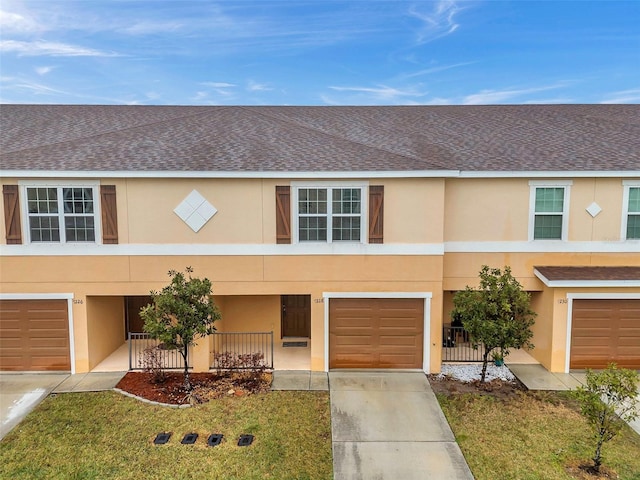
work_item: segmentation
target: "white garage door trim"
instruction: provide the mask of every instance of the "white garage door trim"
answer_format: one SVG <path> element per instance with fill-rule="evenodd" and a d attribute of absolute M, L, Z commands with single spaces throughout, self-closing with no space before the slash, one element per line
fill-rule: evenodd
<path fill-rule="evenodd" d="M 573 300 L 595 300 L 599 299 L 610 300 L 640 299 L 640 293 L 567 293 L 566 297 L 568 301 L 567 316 L 566 346 L 565 365 L 564 373 L 569 373 L 570 368 L 572 323 L 573 309 Z"/>
<path fill-rule="evenodd" d="M 73 311 L 73 301 L 74 295 L 70 293 L 45 293 L 41 294 L 0 294 L 0 300 L 54 300 L 58 299 L 63 300 L 67 300 L 68 321 L 69 333 L 70 363 L 71 363 L 71 374 L 75 374 L 75 353 Z"/>
<path fill-rule="evenodd" d="M 329 303 L 331 298 L 366 298 L 397 299 L 420 298 L 424 299 L 424 323 L 423 346 L 423 371 L 430 374 L 430 338 L 431 334 L 430 325 L 430 308 L 432 292 L 323 292 L 324 312 L 324 371 L 329 372 Z"/>

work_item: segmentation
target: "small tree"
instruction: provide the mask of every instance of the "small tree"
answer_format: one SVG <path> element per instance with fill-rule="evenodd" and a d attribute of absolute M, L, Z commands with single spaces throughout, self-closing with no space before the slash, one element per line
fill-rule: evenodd
<path fill-rule="evenodd" d="M 454 306 L 451 317 L 456 316 L 462 321 L 464 329 L 468 332 L 473 348 L 478 349 L 480 345 L 484 345 L 481 381 L 485 382 L 489 354 L 495 349 L 499 349 L 501 355 L 507 356 L 510 348 L 534 347 L 530 340 L 533 335 L 531 327 L 534 323 L 536 314 L 530 309 L 530 298 L 516 279 L 512 275 L 509 266 L 504 267 L 504 272 L 497 268 L 492 269 L 484 265 L 479 274 L 480 280 L 479 289 L 473 289 L 467 286 L 465 290 L 456 293 L 453 300 Z"/>
<path fill-rule="evenodd" d="M 593 428 L 596 441 L 593 470 L 599 472 L 602 461 L 602 445 L 616 436 L 623 427 L 624 423 L 635 420 L 638 416 L 637 406 L 638 402 L 636 398 L 639 380 L 638 371 L 621 368 L 617 368 L 616 363 L 608 364 L 607 369 L 599 372 L 587 370 L 586 379 L 587 385 L 578 387 L 574 392 L 575 398 L 579 401 L 582 413 Z"/>
<path fill-rule="evenodd" d="M 155 291 L 150 292 L 152 303 L 142 308 L 139 314 L 144 321 L 144 330 L 153 338 L 161 341 L 168 350 L 177 350 L 181 355 L 184 362 L 184 386 L 187 391 L 191 391 L 192 387 L 189 377 L 188 362 L 188 355 L 189 347 L 195 345 L 195 340 L 200 337 L 204 337 L 215 332 L 214 322 L 222 318 L 212 299 L 212 285 L 210 280 L 191 277 L 192 267 L 186 267 L 186 274 L 172 270 L 168 272 L 172 282 L 159 292 Z"/>

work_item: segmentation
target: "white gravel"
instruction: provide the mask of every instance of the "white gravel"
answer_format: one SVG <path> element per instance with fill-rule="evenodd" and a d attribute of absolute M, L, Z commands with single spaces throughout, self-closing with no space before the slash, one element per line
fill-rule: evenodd
<path fill-rule="evenodd" d="M 438 376 L 438 378 L 443 378 L 448 375 L 465 383 L 481 379 L 482 364 L 442 364 L 441 372 Z M 497 379 L 511 382 L 515 380 L 515 376 L 510 371 L 507 366 L 498 367 L 491 363 L 487 365 L 486 381 Z"/>

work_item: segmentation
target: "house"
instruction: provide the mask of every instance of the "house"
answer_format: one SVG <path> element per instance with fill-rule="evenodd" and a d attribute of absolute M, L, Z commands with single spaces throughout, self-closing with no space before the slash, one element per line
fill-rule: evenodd
<path fill-rule="evenodd" d="M 0 255 L 0 370 L 91 370 L 124 343 L 128 332 L 140 331 L 139 309 L 149 292 L 168 284 L 167 271 L 192 266 L 196 275 L 211 278 L 222 317 L 219 332 L 273 331 L 277 341 L 291 337 L 309 339 L 308 367 L 319 372 L 339 368 L 402 368 L 438 372 L 442 363 L 442 327 L 450 322 L 453 293 L 476 283 L 481 265 L 508 266 L 531 296 L 537 316 L 531 355 L 551 372 L 604 365 L 609 361 L 640 369 L 640 105 L 567 105 L 338 107 L 105 106 L 3 105 L 0 110 L 0 172 L 3 194 Z M 197 372 L 210 369 L 214 341 L 207 337 L 194 349 L 193 366 Z"/>

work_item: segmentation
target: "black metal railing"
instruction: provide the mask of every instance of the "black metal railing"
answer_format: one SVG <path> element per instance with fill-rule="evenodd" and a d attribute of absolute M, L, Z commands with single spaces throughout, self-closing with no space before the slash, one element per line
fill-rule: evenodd
<path fill-rule="evenodd" d="M 184 362 L 180 353 L 176 350 L 170 350 L 163 348 L 159 340 L 152 339 L 148 333 L 136 333 L 128 332 L 129 358 L 129 370 L 143 370 L 146 368 L 159 368 L 167 370 L 178 369 L 182 370 L 184 367 Z M 188 368 L 192 368 L 191 364 Z"/>
<path fill-rule="evenodd" d="M 213 340 L 211 369 L 229 370 L 262 368 L 273 369 L 273 359 L 274 345 L 273 332 L 217 332 L 212 335 Z"/>
<path fill-rule="evenodd" d="M 481 362 L 484 348 L 482 344 L 475 350 L 470 341 L 469 334 L 461 327 L 443 326 L 442 359 L 443 362 Z"/>

